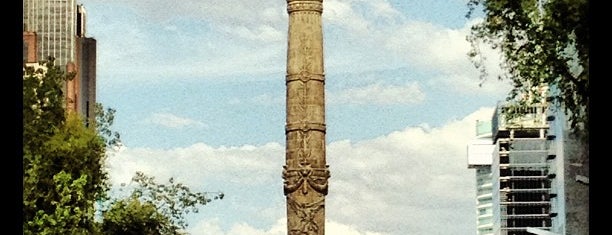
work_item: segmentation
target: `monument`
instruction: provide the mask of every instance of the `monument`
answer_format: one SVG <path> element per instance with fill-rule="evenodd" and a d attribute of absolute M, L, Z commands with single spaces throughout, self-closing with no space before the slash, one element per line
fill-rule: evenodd
<path fill-rule="evenodd" d="M 325 197 L 328 191 L 328 179 L 330 175 L 325 155 L 326 139 L 324 82 L 325 82 L 323 55 L 323 38 L 321 17 L 323 8 L 322 4 L 323 0 L 287 0 L 287 10 L 289 17 L 286 78 L 286 121 L 285 125 L 286 145 L 286 161 L 283 167 L 284 193 L 286 197 L 287 215 L 287 234 L 292 235 L 321 235 L 325 233 Z"/>

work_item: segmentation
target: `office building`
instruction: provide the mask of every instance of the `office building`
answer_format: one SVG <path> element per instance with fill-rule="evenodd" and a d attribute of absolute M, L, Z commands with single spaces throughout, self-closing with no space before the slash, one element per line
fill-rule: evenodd
<path fill-rule="evenodd" d="M 499 102 L 490 123 L 490 134 L 478 129 L 487 125 L 487 121 L 478 121 L 477 126 L 477 139 L 468 146 L 468 168 L 476 170 L 476 180 L 477 234 L 514 235 L 563 235 L 567 234 L 578 235 L 589 235 L 589 187 L 588 143 L 581 142 L 571 132 L 563 110 L 542 99 L 523 106 L 517 106 L 507 102 Z M 548 92 L 548 88 L 544 87 L 536 92 Z"/>
<path fill-rule="evenodd" d="M 83 115 L 88 123 L 95 120 L 96 88 L 96 40 L 86 36 L 86 12 L 83 6 L 79 4 L 74 0 L 23 0 L 23 59 L 24 63 L 37 63 L 51 57 L 55 58 L 55 63 L 67 72 L 75 72 L 75 78 L 66 82 L 63 91 L 66 97 L 66 108 L 70 111 L 75 111 Z"/>
<path fill-rule="evenodd" d="M 477 229 L 477 235 L 493 235 L 492 210 L 492 175 L 491 168 L 493 149 L 491 129 L 491 120 L 478 120 L 476 124 L 476 138 L 468 145 L 467 152 L 468 169 L 475 169 L 476 185 L 476 211 L 477 219 L 476 223 Z"/>
<path fill-rule="evenodd" d="M 550 150 L 547 116 L 547 107 L 545 103 L 533 104 L 526 107 L 514 107 L 505 103 L 500 103 L 497 108 L 492 121 L 494 147 L 492 164 L 493 204 L 493 226 L 494 234 L 507 235 L 523 235 L 532 234 L 526 230 L 530 228 L 545 231 L 551 231 L 552 217 L 557 216 L 551 209 L 551 176 L 549 169 L 548 154 Z M 521 113 L 517 117 L 506 119 L 511 113 Z"/>

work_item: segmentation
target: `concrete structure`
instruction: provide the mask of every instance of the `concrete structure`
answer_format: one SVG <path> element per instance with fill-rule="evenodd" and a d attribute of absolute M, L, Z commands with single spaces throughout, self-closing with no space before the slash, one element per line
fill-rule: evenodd
<path fill-rule="evenodd" d="M 491 141 L 493 147 L 490 162 L 485 159 L 490 150 L 485 140 L 489 136 L 480 131 L 477 139 L 468 146 L 468 168 L 476 169 L 477 185 L 478 234 L 513 235 L 543 234 L 574 235 L 589 235 L 589 178 L 588 143 L 583 142 L 571 132 L 562 109 L 553 106 L 543 100 L 524 107 L 518 107 L 505 102 L 499 103 L 491 121 Z M 487 223 L 489 204 L 484 203 L 489 199 L 487 179 L 489 175 L 491 182 L 491 224 Z M 478 122 L 479 127 L 487 124 L 485 122 Z M 487 168 L 490 163 L 490 175 Z M 493 233 L 486 233 L 490 228 Z"/>
<path fill-rule="evenodd" d="M 321 235 L 325 233 L 325 197 L 328 191 L 328 179 L 330 175 L 325 156 L 326 139 L 324 83 L 323 41 L 321 17 L 322 11 L 322 0 L 287 0 L 287 11 L 289 16 L 286 81 L 286 121 L 285 125 L 286 141 L 286 163 L 283 167 L 284 193 L 286 197 L 287 215 L 287 232 L 291 235 Z"/>
<path fill-rule="evenodd" d="M 97 54 L 96 39 L 84 37 L 79 37 L 77 41 L 77 63 L 76 86 L 75 86 L 77 97 L 75 97 L 76 103 L 76 110 L 85 117 L 87 117 L 86 121 L 88 122 L 95 120 L 96 88 L 96 74 L 97 66 L 96 68 L 97 61 L 96 60 Z"/>
<path fill-rule="evenodd" d="M 548 162 L 550 167 L 548 175 L 551 180 L 551 213 L 556 216 L 552 218 L 550 231 L 557 234 L 578 235 L 589 235 L 589 215 L 590 211 L 589 190 L 589 146 L 571 132 L 565 114 L 560 110 L 551 110 L 547 119 L 549 123 L 549 132 L 547 136 L 549 144 Z"/>
<path fill-rule="evenodd" d="M 546 103 L 533 104 L 527 107 L 516 108 L 505 103 L 499 103 L 493 118 L 493 141 L 495 145 L 492 164 L 493 195 L 493 229 L 495 234 L 508 235 L 526 235 L 531 233 L 527 232 L 527 228 L 533 228 L 550 231 L 552 226 L 552 218 L 557 215 L 551 210 L 551 180 L 553 176 L 549 171 L 550 134 L 547 119 L 547 107 Z M 505 117 L 512 113 L 520 113 L 521 116 L 509 119 Z"/>
<path fill-rule="evenodd" d="M 95 39 L 86 37 L 86 13 L 84 7 L 73 0 L 23 0 L 23 34 L 24 42 L 23 47 L 24 63 L 36 63 L 51 57 L 55 58 L 55 63 L 67 72 L 75 72 L 75 78 L 65 83 L 66 110 L 79 112 L 85 117 L 87 122 L 95 120 L 94 112 L 96 101 L 96 43 Z"/>
<path fill-rule="evenodd" d="M 477 235 L 493 235 L 493 224 L 492 218 L 493 214 L 492 201 L 492 175 L 491 168 L 494 146 L 492 143 L 491 120 L 478 120 L 476 124 L 476 138 L 468 145 L 467 152 L 468 169 L 475 169 L 476 185 L 476 210 L 477 220 L 476 224 L 477 228 Z"/>

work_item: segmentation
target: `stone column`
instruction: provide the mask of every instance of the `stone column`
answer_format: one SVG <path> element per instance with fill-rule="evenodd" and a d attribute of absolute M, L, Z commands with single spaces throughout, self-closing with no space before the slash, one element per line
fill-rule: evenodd
<path fill-rule="evenodd" d="M 324 206 L 328 188 L 328 179 L 330 175 L 326 162 L 325 153 L 326 141 L 324 81 L 323 40 L 321 19 L 322 9 L 322 0 L 287 0 L 287 9 L 289 16 L 286 82 L 286 164 L 283 168 L 284 190 L 287 208 L 287 231 L 289 235 L 320 235 L 324 234 L 325 211 Z"/>

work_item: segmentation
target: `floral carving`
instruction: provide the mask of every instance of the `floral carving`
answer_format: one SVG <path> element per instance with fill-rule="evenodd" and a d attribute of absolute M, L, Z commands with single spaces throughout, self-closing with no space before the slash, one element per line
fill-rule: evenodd
<path fill-rule="evenodd" d="M 307 235 L 318 234 L 320 227 L 315 221 L 315 217 L 320 210 L 324 209 L 324 198 L 318 201 L 313 203 L 300 203 L 290 199 L 287 200 L 289 206 L 292 208 L 296 215 L 299 219 L 299 222 L 292 225 L 290 225 L 289 235 Z"/>

